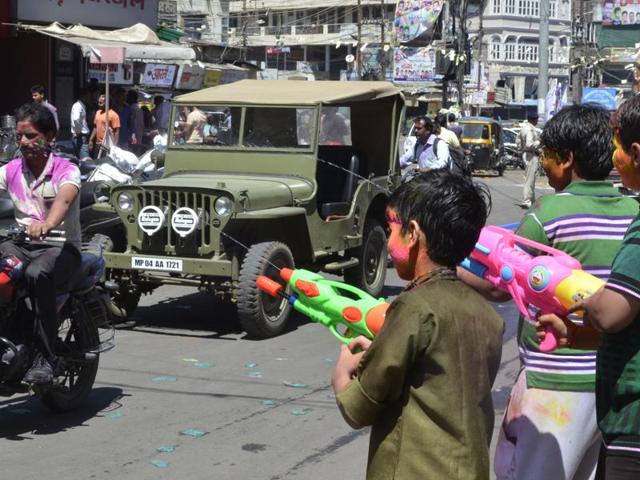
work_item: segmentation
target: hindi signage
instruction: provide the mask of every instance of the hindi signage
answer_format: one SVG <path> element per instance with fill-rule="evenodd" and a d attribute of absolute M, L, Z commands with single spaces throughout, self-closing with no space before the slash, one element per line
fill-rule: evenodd
<path fill-rule="evenodd" d="M 175 75 L 177 69 L 176 65 L 162 64 L 146 64 L 143 78 L 141 83 L 146 86 L 161 87 L 169 88 L 172 87 Z"/>
<path fill-rule="evenodd" d="M 16 16 L 19 21 L 32 21 L 48 23 L 55 21 L 65 24 L 81 24 L 89 26 L 114 27 L 129 27 L 137 23 L 142 23 L 154 29 L 157 25 L 158 0 L 21 0 L 16 2 L 17 6 Z"/>
<path fill-rule="evenodd" d="M 109 71 L 109 83 L 112 84 L 133 85 L 133 62 L 126 62 L 123 64 L 95 64 L 93 63 L 89 64 L 88 73 L 88 79 L 96 78 L 101 83 L 105 83 L 106 79 L 106 70 L 108 65 Z"/>
<path fill-rule="evenodd" d="M 184 90 L 195 90 L 201 88 L 205 77 L 205 69 L 196 64 L 192 65 L 184 64 L 179 67 L 176 82 L 176 88 Z"/>

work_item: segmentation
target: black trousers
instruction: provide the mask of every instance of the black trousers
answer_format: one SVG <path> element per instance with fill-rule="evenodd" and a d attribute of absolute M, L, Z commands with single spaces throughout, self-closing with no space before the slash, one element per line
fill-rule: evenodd
<path fill-rule="evenodd" d="M 36 322 L 42 327 L 49 346 L 53 346 L 57 335 L 58 325 L 56 302 L 56 293 L 65 291 L 71 278 L 80 266 L 81 256 L 77 248 L 67 243 L 62 246 L 53 246 L 41 244 L 17 245 L 10 241 L 0 243 L 0 256 L 14 255 L 20 259 L 26 267 L 24 274 L 24 282 L 34 310 Z M 47 349 L 44 344 L 45 354 Z"/>
<path fill-rule="evenodd" d="M 600 450 L 596 475 L 596 480 L 635 480 L 640 479 L 640 457 L 631 455 L 607 455 L 606 450 L 603 445 Z"/>

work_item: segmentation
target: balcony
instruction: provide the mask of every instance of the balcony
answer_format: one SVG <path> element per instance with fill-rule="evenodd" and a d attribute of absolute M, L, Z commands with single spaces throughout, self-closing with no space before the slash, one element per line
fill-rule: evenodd
<path fill-rule="evenodd" d="M 521 43 L 522 44 L 506 42 L 508 43 L 493 43 L 490 45 L 489 60 L 507 63 L 524 63 L 535 64 L 539 63 L 539 52 L 537 44 Z M 555 64 L 565 64 L 569 62 L 569 47 L 555 46 L 550 46 L 549 62 Z"/>
<path fill-rule="evenodd" d="M 357 39 L 357 24 L 348 23 L 340 24 L 302 25 L 268 26 L 247 26 L 246 31 L 246 38 L 248 46 L 272 46 L 278 43 L 285 45 L 308 45 L 312 44 L 319 45 L 341 43 L 355 43 Z M 368 24 L 363 24 L 361 28 L 361 43 L 369 43 L 380 42 L 380 25 Z M 229 42 L 233 45 L 240 45 L 243 40 L 242 27 L 229 29 Z M 388 39 L 393 29 L 392 22 L 386 22 L 385 31 Z"/>

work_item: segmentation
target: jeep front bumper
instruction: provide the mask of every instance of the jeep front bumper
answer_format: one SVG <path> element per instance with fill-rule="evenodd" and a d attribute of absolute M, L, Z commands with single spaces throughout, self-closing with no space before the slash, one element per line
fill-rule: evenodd
<path fill-rule="evenodd" d="M 164 272 L 203 276 L 232 277 L 232 261 L 218 257 L 208 259 L 200 258 L 190 258 L 170 256 L 156 256 L 152 255 L 136 254 L 128 252 L 123 253 L 105 252 L 104 255 L 106 263 L 106 267 L 110 269 L 127 270 L 152 273 L 159 273 Z"/>

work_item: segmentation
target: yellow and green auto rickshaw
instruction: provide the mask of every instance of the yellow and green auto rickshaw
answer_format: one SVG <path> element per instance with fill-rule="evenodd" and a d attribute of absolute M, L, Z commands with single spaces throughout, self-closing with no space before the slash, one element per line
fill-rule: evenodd
<path fill-rule="evenodd" d="M 469 152 L 468 155 L 473 172 L 483 173 L 493 171 L 501 176 L 505 169 L 503 134 L 501 125 L 498 121 L 487 117 L 464 117 L 459 120 L 459 124 L 463 131 L 461 144 L 464 149 Z"/>

